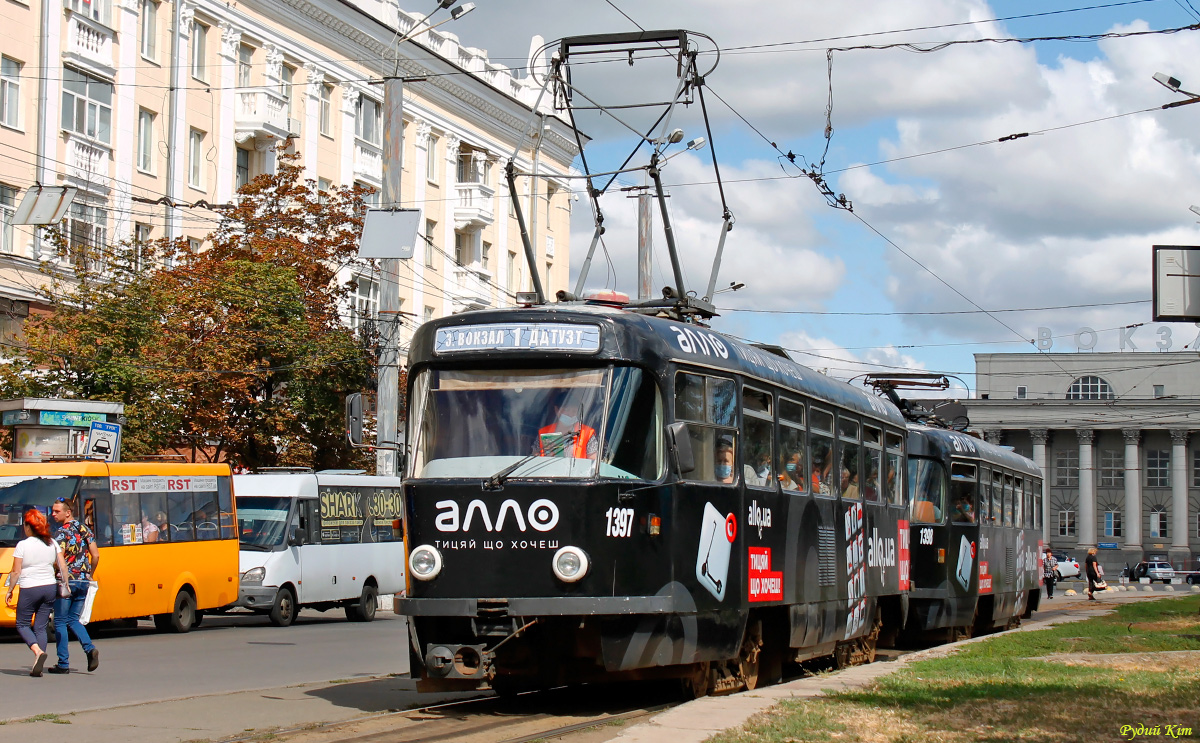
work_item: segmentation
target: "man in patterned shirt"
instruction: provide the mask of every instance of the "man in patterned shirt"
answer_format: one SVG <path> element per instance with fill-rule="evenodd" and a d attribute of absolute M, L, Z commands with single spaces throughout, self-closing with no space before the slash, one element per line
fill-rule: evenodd
<path fill-rule="evenodd" d="M 80 618 L 92 577 L 98 565 L 99 553 L 92 531 L 73 517 L 72 505 L 66 499 L 60 498 L 52 505 L 52 516 L 61 526 L 54 536 L 62 550 L 69 575 L 71 593 L 69 597 L 57 599 L 54 610 L 58 661 L 56 666 L 46 669 L 50 673 L 69 673 L 69 655 L 70 651 L 68 629 L 80 642 L 88 658 L 87 668 L 89 672 L 95 671 L 99 664 L 99 653 Z"/>

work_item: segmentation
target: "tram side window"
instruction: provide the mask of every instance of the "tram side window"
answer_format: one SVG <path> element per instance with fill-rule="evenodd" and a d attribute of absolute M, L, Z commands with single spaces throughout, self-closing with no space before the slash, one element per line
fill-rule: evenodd
<path fill-rule="evenodd" d="M 990 470 L 982 469 L 979 475 L 979 485 L 977 495 L 977 521 L 981 524 L 990 524 L 991 475 Z"/>
<path fill-rule="evenodd" d="M 946 496 L 946 473 L 942 464 L 936 460 L 910 457 L 908 461 L 910 490 L 912 494 L 912 521 L 919 523 L 942 523 Z"/>
<path fill-rule="evenodd" d="M 736 484 L 737 435 L 736 426 L 736 388 L 732 380 L 680 372 L 676 376 L 676 419 L 689 422 L 688 429 L 696 467 L 687 477 L 691 480 L 728 484 Z"/>
<path fill-rule="evenodd" d="M 834 495 L 833 470 L 834 461 L 833 442 L 833 414 L 813 408 L 811 411 L 810 424 L 811 433 L 810 438 L 812 469 L 811 481 L 813 494 L 821 495 Z"/>
<path fill-rule="evenodd" d="M 1014 509 L 1013 522 L 1015 526 L 1021 527 L 1025 526 L 1024 519 L 1024 507 L 1025 491 L 1023 478 L 1015 478 L 1014 503 Z"/>
<path fill-rule="evenodd" d="M 167 497 L 168 511 L 168 519 L 170 526 L 170 538 L 171 542 L 190 541 L 195 540 L 195 531 L 192 517 L 193 511 L 193 495 L 191 491 L 169 492 Z"/>
<path fill-rule="evenodd" d="M 863 476 L 860 480 L 861 484 L 861 492 L 865 500 L 876 501 L 881 500 L 882 451 L 882 432 L 878 429 L 867 426 L 863 426 Z"/>
<path fill-rule="evenodd" d="M 743 391 L 743 449 L 744 455 L 743 475 L 748 486 L 774 488 L 776 483 L 772 461 L 773 455 L 773 420 L 772 397 L 770 393 L 745 387 Z"/>
<path fill-rule="evenodd" d="M 838 462 L 840 466 L 839 473 L 838 490 L 842 498 L 857 499 L 861 497 L 861 477 L 863 473 L 861 453 L 861 447 L 859 443 L 859 422 L 839 415 L 838 422 L 838 433 L 839 453 Z"/>
<path fill-rule="evenodd" d="M 601 460 L 600 476 L 630 477 L 647 480 L 658 480 L 663 472 L 663 415 L 661 394 L 653 376 L 635 367 L 615 367 L 612 378 L 611 407 L 607 422 L 605 448 Z"/>
<path fill-rule="evenodd" d="M 904 506 L 904 477 L 903 436 L 888 432 L 886 436 L 887 453 L 886 457 L 887 467 L 884 484 L 888 499 L 892 505 Z"/>
<path fill-rule="evenodd" d="M 1014 479 L 1012 475 L 1005 475 L 1004 480 L 1003 509 L 1003 526 L 1013 526 L 1013 483 Z"/>
<path fill-rule="evenodd" d="M 951 518 L 952 522 L 962 524 L 975 524 L 977 520 L 973 505 L 975 501 L 976 492 L 977 469 L 975 465 L 958 462 L 953 462 L 951 468 L 951 497 L 952 503 Z"/>
<path fill-rule="evenodd" d="M 1034 527 L 1039 529 L 1043 527 L 1043 507 L 1042 484 L 1042 480 L 1034 480 L 1033 485 L 1034 490 L 1033 497 L 1033 505 Z"/>
<path fill-rule="evenodd" d="M 992 479 L 992 498 L 991 523 L 998 526 L 1002 523 L 1003 505 L 1002 507 L 1003 493 L 1003 475 L 999 472 L 993 472 Z"/>
<path fill-rule="evenodd" d="M 779 403 L 780 436 L 779 459 L 779 480 L 784 490 L 795 492 L 806 492 L 808 486 L 804 423 L 804 404 L 781 399 Z"/>

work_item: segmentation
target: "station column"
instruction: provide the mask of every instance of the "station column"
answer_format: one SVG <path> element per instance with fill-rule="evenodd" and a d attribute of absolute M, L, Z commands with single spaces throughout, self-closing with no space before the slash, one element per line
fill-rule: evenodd
<path fill-rule="evenodd" d="M 1079 507 L 1077 523 L 1078 533 L 1078 548 L 1084 550 L 1096 546 L 1096 495 L 1093 450 L 1094 431 L 1090 429 L 1077 429 L 1077 435 L 1079 443 L 1078 463 Z"/>
<path fill-rule="evenodd" d="M 1187 443 L 1189 432 L 1185 429 L 1169 429 L 1172 438 L 1171 473 L 1172 501 L 1171 547 L 1170 556 L 1173 563 L 1187 567 L 1190 561 L 1188 517 L 1188 479 L 1189 469 Z"/>
<path fill-rule="evenodd" d="M 1140 453 L 1140 440 L 1141 430 L 1136 428 L 1126 428 L 1121 430 L 1125 441 L 1124 474 L 1125 505 L 1123 523 L 1123 548 L 1126 553 L 1126 561 L 1132 565 L 1141 560 L 1142 554 L 1142 513 Z"/>
<path fill-rule="evenodd" d="M 1050 545 L 1050 506 L 1046 491 L 1047 463 L 1046 447 L 1049 434 L 1048 430 L 1043 428 L 1030 429 L 1030 433 L 1033 444 L 1033 460 L 1042 473 L 1041 500 L 1042 539 L 1045 545 Z"/>

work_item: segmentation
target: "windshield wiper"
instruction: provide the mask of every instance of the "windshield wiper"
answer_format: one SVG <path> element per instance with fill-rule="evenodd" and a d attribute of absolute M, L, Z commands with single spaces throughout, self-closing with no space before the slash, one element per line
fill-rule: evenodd
<path fill-rule="evenodd" d="M 483 490 L 495 490 L 501 488 L 509 476 L 522 466 L 540 456 L 544 456 L 544 451 L 540 447 L 528 455 L 501 470 L 485 480 Z M 578 431 L 563 432 L 563 450 L 567 444 L 574 441 L 580 435 Z"/>
<path fill-rule="evenodd" d="M 264 551 L 271 551 L 272 547 L 271 545 L 264 545 L 253 543 L 240 542 L 239 544 L 241 549 Z"/>

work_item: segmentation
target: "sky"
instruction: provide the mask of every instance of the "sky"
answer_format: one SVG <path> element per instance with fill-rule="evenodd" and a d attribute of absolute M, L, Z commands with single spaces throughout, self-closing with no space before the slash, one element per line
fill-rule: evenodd
<path fill-rule="evenodd" d="M 1055 352 L 1117 351 L 1125 327 L 1125 351 L 1193 350 L 1200 327 L 1151 321 L 1151 245 L 1200 245 L 1200 226 L 1189 206 L 1200 203 L 1200 106 L 1158 108 L 1185 97 L 1154 82 L 1154 72 L 1167 73 L 1200 93 L 1200 30 L 1148 34 L 1200 23 L 1200 0 L 1096 0 L 960 0 L 751 3 L 744 0 L 577 0 L 552 4 L 530 0 L 476 0 L 476 10 L 443 28 L 508 67 L 525 67 L 534 35 L 550 41 L 585 34 L 680 28 L 694 32 L 705 82 L 711 138 L 697 104 L 678 111 L 670 127 L 711 140 L 699 151 L 682 149 L 661 170 L 688 288 L 703 296 L 721 228 L 722 198 L 714 182 L 713 150 L 736 225 L 728 234 L 717 287 L 745 286 L 716 294 L 715 330 L 784 347 L 801 363 L 845 380 L 869 371 L 926 370 L 952 374 L 973 391 L 974 353 L 1036 351 L 1030 340 L 1048 334 Z M 676 83 L 673 64 L 649 53 L 634 60 L 578 57 L 571 81 L 581 95 L 606 106 L 668 100 Z M 604 255 L 598 255 L 585 284 L 636 293 L 636 200 L 620 188 L 644 184 L 643 172 L 623 173 L 599 201 L 605 218 Z M 631 128 L 645 128 L 662 109 L 581 111 L 577 123 L 592 139 L 584 152 L 593 173 L 617 168 L 637 142 Z M 583 188 L 572 210 L 572 284 L 594 233 L 593 215 Z M 814 184 L 781 155 L 790 151 L 802 167 L 822 161 L 827 123 L 832 129 L 822 171 L 831 190 L 848 198 L 854 211 L 831 208 Z M 655 213 L 655 287 L 673 284 L 660 217 Z M 1019 38 L 1133 34 L 1095 40 L 1014 41 Z M 910 43 L 921 49 L 963 40 L 938 50 L 860 48 Z"/>

